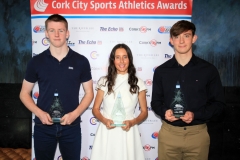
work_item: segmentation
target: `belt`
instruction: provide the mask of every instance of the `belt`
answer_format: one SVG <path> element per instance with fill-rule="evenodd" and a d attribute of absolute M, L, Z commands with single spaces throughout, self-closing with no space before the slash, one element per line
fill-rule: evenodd
<path fill-rule="evenodd" d="M 204 124 L 206 123 L 197 125 L 189 126 L 184 126 L 180 127 L 178 126 L 174 126 L 170 124 L 169 124 L 163 120 L 162 121 L 162 126 L 166 129 L 173 131 L 189 130 L 198 130 L 203 129 L 208 125 Z"/>

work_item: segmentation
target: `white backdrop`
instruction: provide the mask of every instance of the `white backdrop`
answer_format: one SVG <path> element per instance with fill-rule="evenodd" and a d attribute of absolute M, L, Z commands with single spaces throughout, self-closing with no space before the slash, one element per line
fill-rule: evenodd
<path fill-rule="evenodd" d="M 150 106 L 152 89 L 152 82 L 154 69 L 161 64 L 172 57 L 174 53 L 172 48 L 169 43 L 169 31 L 171 27 L 176 21 L 184 19 L 191 21 L 192 5 L 192 0 L 167 0 L 161 1 L 151 0 L 119 1 L 115 0 L 111 1 L 103 0 L 94 1 L 58 0 L 30 0 L 31 4 L 32 32 L 32 55 L 34 56 L 40 53 L 49 47 L 49 43 L 45 37 L 44 33 L 45 29 L 44 23 L 48 16 L 55 13 L 63 15 L 67 20 L 69 24 L 70 37 L 67 42 L 69 47 L 88 58 L 91 66 L 94 89 L 99 78 L 107 74 L 108 58 L 112 48 L 119 43 L 126 43 L 131 49 L 133 54 L 134 62 L 137 72 L 137 76 L 143 80 L 148 90 L 147 95 L 147 103 L 149 112 L 148 117 L 139 127 L 145 158 L 145 160 L 157 160 L 157 140 L 158 132 L 161 126 L 161 121 L 152 111 Z M 92 114 L 92 107 L 94 100 L 81 117 L 82 121 L 81 125 L 82 131 L 82 143 L 81 160 L 90 160 L 90 156 L 95 133 L 98 126 L 99 122 Z M 38 86 L 36 82 L 33 91 L 33 99 L 37 103 L 38 91 Z M 54 160 L 62 160 L 61 156 L 58 148 Z M 81 87 L 79 95 L 80 101 L 84 93 Z M 135 114 L 139 115 L 139 105 L 136 106 Z M 32 159 L 35 160 L 34 149 L 32 149 Z M 113 6 L 110 7 L 110 1 Z M 125 8 L 122 7 L 126 3 Z M 32 148 L 34 145 L 32 142 Z"/>

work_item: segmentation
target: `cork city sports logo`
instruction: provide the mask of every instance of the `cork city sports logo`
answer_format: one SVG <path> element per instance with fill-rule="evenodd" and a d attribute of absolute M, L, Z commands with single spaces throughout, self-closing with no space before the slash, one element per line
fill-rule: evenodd
<path fill-rule="evenodd" d="M 36 11 L 43 12 L 45 11 L 48 5 L 48 4 L 43 1 L 45 0 L 36 0 L 36 2 L 34 4 L 34 8 Z"/>

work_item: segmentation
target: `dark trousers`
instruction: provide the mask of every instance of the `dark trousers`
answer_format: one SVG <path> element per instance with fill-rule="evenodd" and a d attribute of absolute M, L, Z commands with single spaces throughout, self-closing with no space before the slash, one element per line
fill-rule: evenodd
<path fill-rule="evenodd" d="M 39 124 L 35 124 L 34 129 L 34 144 L 35 156 L 37 160 L 53 160 L 55 155 L 57 144 L 58 142 L 59 144 L 59 149 L 61 153 L 62 159 L 67 160 L 79 160 L 80 158 L 81 144 L 81 130 L 80 125 L 78 122 L 77 124 L 69 125 L 64 126 L 59 124 L 47 125 Z"/>
<path fill-rule="evenodd" d="M 206 124 L 196 125 L 192 126 L 180 127 L 173 126 L 169 124 L 164 121 L 162 121 L 162 126 L 159 132 L 158 141 L 158 155 L 159 160 L 206 160 L 208 159 L 208 155 L 210 143 L 210 138 L 208 133 Z"/>

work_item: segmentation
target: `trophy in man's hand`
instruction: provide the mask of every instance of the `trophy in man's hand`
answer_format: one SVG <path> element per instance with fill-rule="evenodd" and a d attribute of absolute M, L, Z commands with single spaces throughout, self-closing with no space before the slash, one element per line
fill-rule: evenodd
<path fill-rule="evenodd" d="M 58 93 L 56 92 L 55 91 L 53 101 L 51 107 L 50 105 L 49 115 L 51 116 L 53 123 L 60 123 L 60 121 L 63 115 L 64 115 L 64 111 L 63 110 L 62 105 L 58 96 Z"/>
<path fill-rule="evenodd" d="M 179 82 L 177 81 L 176 85 L 175 94 L 173 101 L 171 105 L 171 108 L 173 112 L 173 115 L 177 118 L 181 118 L 179 117 L 184 116 L 185 112 L 185 107 L 186 109 L 184 96 L 181 90 Z"/>
<path fill-rule="evenodd" d="M 125 126 L 125 124 L 123 124 L 124 119 L 125 121 L 126 115 L 126 114 L 122 100 L 120 92 L 119 91 L 117 98 L 113 107 L 112 114 L 111 112 L 111 117 L 114 123 L 115 124 L 111 124 L 111 126 L 117 126 L 115 127 Z"/>

